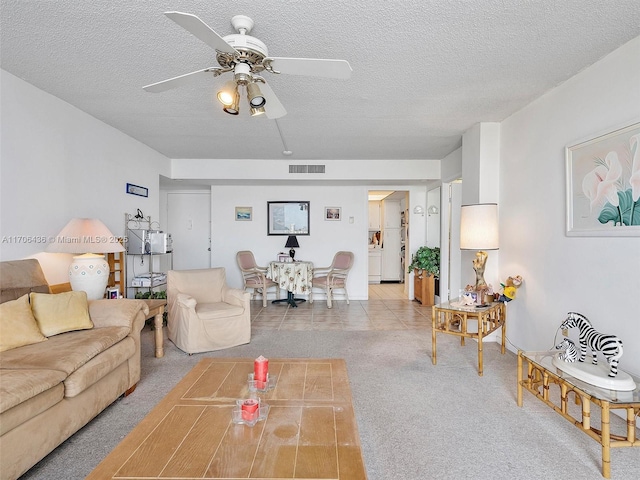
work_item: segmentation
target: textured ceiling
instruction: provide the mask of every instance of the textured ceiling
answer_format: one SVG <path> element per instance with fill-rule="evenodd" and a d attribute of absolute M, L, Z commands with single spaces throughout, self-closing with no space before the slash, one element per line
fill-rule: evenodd
<path fill-rule="evenodd" d="M 385 0 L 262 1 L 102 0 L 1 0 L 1 66 L 5 70 L 83 110 L 171 158 L 268 159 L 441 159 L 460 145 L 462 133 L 475 123 L 499 121 L 640 34 L 640 3 L 636 0 Z M 274 120 L 249 116 L 244 102 L 239 116 L 226 115 L 214 98 L 215 88 L 229 77 L 207 78 L 193 85 L 155 94 L 144 92 L 141 86 L 216 65 L 214 51 L 162 14 L 172 10 L 195 14 L 222 36 L 234 33 L 229 19 L 236 14 L 249 15 L 256 23 L 251 34 L 266 43 L 272 56 L 346 59 L 354 71 L 349 81 L 264 73 L 267 80 L 289 113 L 277 121 L 293 157 L 282 157 L 283 146 Z"/>

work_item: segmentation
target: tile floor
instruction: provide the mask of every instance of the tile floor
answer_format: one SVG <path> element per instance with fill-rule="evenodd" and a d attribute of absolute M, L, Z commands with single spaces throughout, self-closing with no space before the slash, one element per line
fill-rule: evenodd
<path fill-rule="evenodd" d="M 409 301 L 404 293 L 404 284 L 381 284 L 379 285 L 369 285 L 369 301 L 357 301 L 351 300 L 349 305 L 343 300 L 333 301 L 333 309 L 328 309 L 325 300 L 318 300 L 311 304 L 307 301 L 299 304 L 296 309 L 284 304 L 272 304 L 270 300 L 264 308 L 261 299 L 251 301 L 252 329 L 285 330 L 357 330 L 361 331 L 372 330 L 394 330 L 431 329 L 431 306 L 423 307 L 418 301 Z"/>

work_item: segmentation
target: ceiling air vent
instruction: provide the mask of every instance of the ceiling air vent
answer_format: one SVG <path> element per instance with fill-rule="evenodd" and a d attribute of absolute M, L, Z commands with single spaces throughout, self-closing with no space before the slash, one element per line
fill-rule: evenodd
<path fill-rule="evenodd" d="M 325 173 L 325 165 L 289 165 L 289 173 L 303 173 L 316 174 Z"/>

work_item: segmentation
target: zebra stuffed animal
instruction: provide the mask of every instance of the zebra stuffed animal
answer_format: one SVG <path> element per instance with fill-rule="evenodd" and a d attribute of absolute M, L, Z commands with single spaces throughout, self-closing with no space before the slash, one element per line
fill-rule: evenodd
<path fill-rule="evenodd" d="M 565 349 L 565 351 L 559 355 L 560 359 L 565 361 L 571 363 L 575 362 L 578 358 L 578 352 L 574 342 L 567 338 L 564 338 L 562 342 L 554 347 L 557 349 Z"/>
<path fill-rule="evenodd" d="M 619 360 L 623 353 L 623 345 L 621 340 L 614 335 L 609 335 L 600 333 L 595 330 L 588 319 L 584 315 L 574 312 L 569 312 L 565 321 L 561 324 L 560 329 L 564 331 L 570 328 L 577 327 L 579 330 L 579 337 L 580 351 L 579 362 L 585 362 L 587 346 L 591 350 L 593 359 L 592 363 L 597 366 L 597 351 L 602 352 L 610 366 L 608 377 L 616 377 Z"/>

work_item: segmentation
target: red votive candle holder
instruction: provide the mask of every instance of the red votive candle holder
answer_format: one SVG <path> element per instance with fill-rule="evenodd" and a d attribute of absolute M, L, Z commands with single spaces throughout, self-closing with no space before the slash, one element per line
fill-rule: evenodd
<path fill-rule="evenodd" d="M 259 405 L 258 401 L 254 399 L 248 399 L 243 402 L 241 407 L 243 420 L 251 421 L 256 419 L 258 413 L 257 413 Z"/>
<path fill-rule="evenodd" d="M 263 389 L 267 381 L 268 369 L 268 359 L 267 359 L 261 355 L 261 356 L 255 359 L 254 364 L 254 381 L 256 381 L 256 386 Z"/>

